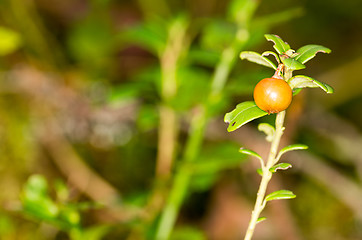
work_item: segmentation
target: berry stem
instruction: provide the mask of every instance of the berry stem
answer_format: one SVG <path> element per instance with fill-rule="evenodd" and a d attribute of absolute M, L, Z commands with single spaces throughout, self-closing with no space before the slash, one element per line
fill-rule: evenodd
<path fill-rule="evenodd" d="M 283 75 L 282 75 L 284 68 L 284 64 L 280 63 L 277 68 L 273 76 L 272 77 L 272 78 L 283 79 Z"/>
<path fill-rule="evenodd" d="M 273 174 L 268 170 L 276 164 L 278 159 L 276 159 L 280 140 L 283 134 L 284 130 L 284 121 L 286 112 L 284 111 L 278 113 L 276 117 L 275 124 L 275 132 L 272 140 L 267 162 L 264 168 L 262 165 L 262 178 L 257 195 L 256 201 L 254 207 L 246 234 L 244 240 L 251 240 L 257 223 L 258 223 L 258 219 L 266 204 L 265 199 L 266 190 L 269 182 Z M 273 77 L 277 75 L 281 76 L 281 73 L 284 69 L 284 79 L 287 83 L 292 76 L 292 70 L 286 67 L 283 64 L 279 64 L 275 74 Z"/>
<path fill-rule="evenodd" d="M 261 213 L 265 206 L 265 202 L 264 200 L 268 184 L 273 174 L 269 170 L 275 163 L 275 161 L 280 141 L 283 134 L 284 129 L 283 125 L 285 116 L 285 111 L 281 111 L 283 112 L 278 113 L 276 117 L 275 126 L 276 130 L 272 141 L 270 150 L 267 161 L 266 166 L 262 168 L 263 173 L 261 182 L 259 188 L 253 212 L 252 213 L 251 218 L 244 240 L 250 240 L 252 237 L 259 217 Z"/>

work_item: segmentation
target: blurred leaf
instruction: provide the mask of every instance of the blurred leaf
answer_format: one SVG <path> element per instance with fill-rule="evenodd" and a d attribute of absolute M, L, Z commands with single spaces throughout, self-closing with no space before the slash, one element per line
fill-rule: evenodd
<path fill-rule="evenodd" d="M 291 8 L 286 10 L 274 13 L 259 17 L 253 20 L 252 27 L 252 28 L 259 27 L 270 28 L 284 22 L 286 22 L 294 18 L 296 18 L 302 16 L 304 12 L 303 8 L 299 7 L 294 7 L 296 8 Z"/>
<path fill-rule="evenodd" d="M 304 69 L 305 67 L 305 65 L 304 65 L 298 61 L 293 58 L 283 58 L 282 56 L 281 60 L 284 64 L 287 67 L 292 70 L 297 70 Z"/>
<path fill-rule="evenodd" d="M 76 209 L 72 208 L 66 207 L 62 209 L 61 210 L 59 216 L 60 219 L 64 221 L 70 226 L 75 227 L 79 225 L 80 221 L 80 216 L 79 212 Z"/>
<path fill-rule="evenodd" d="M 263 56 L 258 53 L 250 51 L 244 51 L 240 53 L 240 57 L 242 60 L 246 59 L 251 62 L 252 62 L 268 67 L 272 68 L 276 70 L 277 69 L 274 63 L 272 62 L 267 58 Z"/>
<path fill-rule="evenodd" d="M 218 51 L 219 52 L 231 45 L 235 38 L 235 35 L 237 30 L 236 25 L 231 23 L 219 20 L 213 20 L 203 28 L 203 31 L 201 37 L 201 47 L 210 50 Z"/>
<path fill-rule="evenodd" d="M 44 196 L 47 196 L 48 190 L 48 185 L 46 179 L 41 175 L 33 174 L 35 175 L 30 176 L 26 184 L 25 185 L 24 191 L 26 198 L 31 200 L 34 199 L 38 199 Z"/>
<path fill-rule="evenodd" d="M 160 16 L 166 18 L 170 16 L 171 15 L 170 10 L 168 4 L 168 2 L 163 0 L 138 0 L 137 3 L 140 7 L 142 11 L 144 16 L 147 18 L 151 18 L 155 16 Z"/>
<path fill-rule="evenodd" d="M 219 178 L 220 175 L 219 172 L 211 172 L 205 173 L 207 172 L 198 174 L 192 176 L 192 182 L 190 186 L 193 192 L 203 192 L 207 191 L 216 183 Z"/>
<path fill-rule="evenodd" d="M 289 80 L 289 84 L 292 89 L 299 88 L 304 88 L 308 87 L 311 88 L 315 88 L 319 87 L 325 91 L 327 93 L 333 93 L 334 91 L 332 87 L 327 84 L 320 82 L 310 77 L 302 75 L 298 75 L 293 77 Z"/>
<path fill-rule="evenodd" d="M 264 36 L 268 41 L 272 41 L 274 44 L 273 46 L 276 51 L 281 55 L 283 54 L 290 49 L 290 48 L 289 44 L 288 44 L 282 40 L 279 36 L 270 34 L 265 34 Z"/>
<path fill-rule="evenodd" d="M 11 234 L 16 231 L 16 226 L 10 217 L 6 215 L 1 213 L 0 216 L 0 236 L 4 237 L 4 239 L 11 239 L 5 237 Z"/>
<path fill-rule="evenodd" d="M 217 181 L 220 175 L 220 171 L 227 169 L 234 168 L 238 166 L 247 159 L 244 155 L 240 155 L 237 151 L 238 147 L 236 144 L 226 143 L 218 143 L 207 146 L 206 146 L 199 156 L 198 160 L 188 165 L 193 174 L 191 184 L 193 189 L 197 191 L 205 191 L 215 184 L 215 181 Z"/>
<path fill-rule="evenodd" d="M 204 102 L 208 93 L 208 89 L 210 78 L 210 73 L 200 68 L 183 67 L 179 67 L 177 73 L 178 87 L 178 91 L 176 96 L 171 103 L 174 108 L 179 111 L 188 111 L 192 107 L 201 103 Z"/>
<path fill-rule="evenodd" d="M 207 239 L 203 232 L 200 230 L 194 227 L 190 227 L 189 226 L 185 227 L 177 227 L 172 233 L 170 240 L 205 240 Z"/>
<path fill-rule="evenodd" d="M 251 156 L 255 157 L 261 160 L 262 160 L 262 157 L 257 153 L 253 151 L 248 149 L 240 148 L 239 151 L 241 153 Z"/>
<path fill-rule="evenodd" d="M 187 56 L 189 60 L 190 61 L 196 64 L 199 64 L 210 67 L 214 67 L 216 65 L 220 58 L 220 51 L 206 50 L 195 48 L 191 48 L 189 51 L 188 56 Z"/>
<path fill-rule="evenodd" d="M 200 156 L 198 161 L 195 162 L 189 165 L 195 174 L 204 173 L 215 172 L 232 167 L 235 167 L 247 159 L 236 151 L 237 147 L 235 145 L 228 143 L 223 144 L 219 143 L 217 145 L 213 145 L 204 150 Z"/>
<path fill-rule="evenodd" d="M 263 170 L 260 168 L 259 168 L 256 170 L 259 175 L 262 176 L 263 176 Z"/>
<path fill-rule="evenodd" d="M 23 210 L 25 213 L 37 219 L 37 220 L 44 221 L 55 220 L 57 217 L 59 213 L 59 209 L 58 207 L 50 198 L 46 197 L 40 197 L 37 199 L 30 199 L 25 196 L 26 197 L 22 200 Z"/>
<path fill-rule="evenodd" d="M 69 190 L 65 183 L 61 180 L 57 180 L 54 184 L 54 186 L 56 193 L 57 197 L 57 201 L 62 202 L 66 202 L 68 200 L 69 196 L 70 195 Z"/>
<path fill-rule="evenodd" d="M 224 118 L 224 121 L 229 124 L 227 131 L 229 132 L 233 131 L 239 128 L 245 124 L 253 120 L 261 117 L 267 115 L 267 113 L 256 106 L 255 102 L 251 101 L 247 101 L 249 102 L 245 102 L 238 104 L 234 110 L 226 114 Z"/>
<path fill-rule="evenodd" d="M 292 165 L 288 163 L 280 163 L 270 168 L 269 171 L 274 173 L 278 170 L 284 170 L 288 169 L 292 167 Z"/>
<path fill-rule="evenodd" d="M 287 199 L 291 199 L 296 197 L 296 195 L 292 194 L 294 193 L 288 190 L 279 190 L 277 191 L 276 191 L 267 195 L 265 198 L 265 200 L 266 202 L 274 200 Z"/>
<path fill-rule="evenodd" d="M 139 98 L 148 86 L 143 82 L 137 81 L 139 82 L 133 82 L 123 83 L 119 85 L 114 85 L 110 90 L 107 97 L 107 101 L 111 106 L 118 107 L 126 102 Z"/>
<path fill-rule="evenodd" d="M 296 52 L 300 54 L 294 58 L 303 64 L 311 59 L 315 57 L 315 55 L 319 52 L 326 53 L 330 53 L 331 51 L 330 49 L 320 45 L 307 45 L 298 49 Z"/>
<path fill-rule="evenodd" d="M 68 40 L 68 45 L 70 49 L 71 53 L 81 64 L 85 64 L 89 67 L 94 67 L 103 66 L 109 59 L 110 55 L 114 49 L 115 45 L 115 34 L 112 32 L 110 24 L 102 19 L 95 18 L 91 18 L 80 22 L 73 26 L 69 35 Z"/>
<path fill-rule="evenodd" d="M 142 131 L 148 131 L 157 128 L 159 119 L 159 113 L 155 107 L 154 105 L 144 105 L 146 104 L 142 105 L 138 112 L 137 121 L 137 127 Z"/>
<path fill-rule="evenodd" d="M 252 0 L 232 0 L 230 4 L 229 5 L 228 14 L 227 12 L 228 18 L 237 23 L 240 25 L 247 24 L 251 18 L 258 5 L 258 1 Z"/>
<path fill-rule="evenodd" d="M 258 130 L 265 133 L 266 135 L 266 139 L 269 143 L 270 142 L 273 140 L 275 129 L 274 127 L 267 123 L 260 123 L 258 126 Z"/>
<path fill-rule="evenodd" d="M 4 27 L 0 27 L 0 56 L 4 56 L 9 54 L 15 51 L 20 47 L 22 42 L 21 40 L 21 36 L 16 32 L 10 29 Z"/>
<path fill-rule="evenodd" d="M 119 37 L 123 41 L 132 45 L 136 44 L 157 55 L 158 55 L 162 52 L 166 45 L 168 35 L 167 32 L 167 23 L 160 19 L 156 18 L 146 22 L 142 23 L 136 26 L 133 26 L 123 31 Z"/>
<path fill-rule="evenodd" d="M 258 218 L 256 223 L 258 224 L 258 223 L 262 222 L 268 218 L 265 217 L 260 217 Z"/>
<path fill-rule="evenodd" d="M 293 18 L 298 17 L 302 15 L 303 11 L 301 8 L 291 8 L 293 9 L 288 9 L 284 11 L 279 12 L 256 18 L 251 22 L 250 33 L 249 41 L 248 42 L 245 49 L 249 49 L 263 42 L 263 39 L 266 32 L 269 32 L 272 27 L 279 24 L 287 21 Z"/>
<path fill-rule="evenodd" d="M 84 239 L 89 240 L 99 240 L 103 239 L 106 234 L 110 231 L 110 226 L 106 225 L 96 225 L 98 226 L 89 227 L 85 229 L 81 232 L 81 238 L 78 239 L 80 240 Z"/>
<path fill-rule="evenodd" d="M 26 213 L 31 215 L 39 219 L 47 220 L 51 219 L 56 218 L 59 212 L 59 208 L 51 199 L 48 195 L 48 187 L 46 179 L 40 175 L 32 175 L 28 180 L 23 190 L 22 195 L 22 199 L 23 209 Z"/>
<path fill-rule="evenodd" d="M 48 185 L 46 179 L 41 175 L 32 175 L 28 180 L 23 189 L 21 195 L 22 209 L 24 214 L 32 218 L 37 221 L 43 221 L 48 223 L 62 230 L 67 231 L 73 228 L 79 228 L 80 220 L 80 215 L 78 211 L 82 203 L 72 204 L 65 202 L 65 199 L 60 199 L 64 196 L 59 197 L 59 200 L 64 201 L 60 203 L 53 201 L 48 192 Z M 57 190 L 60 189 L 58 184 Z"/>

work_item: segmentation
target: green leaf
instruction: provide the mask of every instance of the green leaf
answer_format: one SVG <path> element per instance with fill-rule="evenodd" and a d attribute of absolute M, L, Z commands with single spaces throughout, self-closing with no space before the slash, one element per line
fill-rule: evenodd
<path fill-rule="evenodd" d="M 98 225 L 94 226 L 84 229 L 83 230 L 79 239 L 95 240 L 99 240 L 104 238 L 104 237 L 111 229 L 111 227 L 107 225 Z M 76 239 L 75 237 L 74 239 Z"/>
<path fill-rule="evenodd" d="M 252 16 L 258 5 L 258 1 L 244 0 L 232 0 L 229 5 L 228 13 L 228 18 L 233 21 L 239 24 L 244 24 L 248 22 Z"/>
<path fill-rule="evenodd" d="M 252 23 L 252 29 L 263 27 L 265 29 L 280 25 L 281 23 L 289 21 L 294 18 L 296 18 L 302 16 L 305 10 L 301 7 L 294 7 L 296 8 L 292 8 L 282 11 L 278 12 L 274 12 L 270 14 L 255 18 Z"/>
<path fill-rule="evenodd" d="M 240 53 L 240 57 L 242 60 L 246 59 L 251 62 L 252 62 L 268 67 L 272 68 L 276 70 L 277 68 L 273 62 L 272 62 L 267 58 L 263 56 L 258 53 L 250 51 L 244 51 Z"/>
<path fill-rule="evenodd" d="M 257 153 L 253 151 L 248 149 L 240 148 L 239 151 L 241 153 L 251 156 L 255 157 L 261 160 L 262 160 L 262 157 Z"/>
<path fill-rule="evenodd" d="M 266 51 L 262 53 L 263 58 L 265 56 L 273 55 L 276 60 L 278 63 L 279 65 L 280 61 L 279 57 L 275 52 L 271 51 Z"/>
<path fill-rule="evenodd" d="M 264 35 L 267 40 L 270 41 L 274 42 L 274 48 L 280 55 L 284 53 L 290 49 L 290 48 L 289 44 L 283 41 L 279 36 L 270 34 L 266 34 Z"/>
<path fill-rule="evenodd" d="M 257 224 L 267 219 L 265 218 L 267 217 L 259 217 L 257 220 L 256 224 L 257 222 Z"/>
<path fill-rule="evenodd" d="M 334 91 L 332 87 L 327 84 L 320 82 L 310 77 L 302 75 L 298 75 L 293 77 L 289 80 L 289 84 L 292 89 L 300 88 L 304 88 L 308 87 L 311 88 L 315 88 L 319 87 L 325 91 L 327 93 L 333 93 Z"/>
<path fill-rule="evenodd" d="M 0 56 L 4 56 L 11 53 L 15 51 L 20 47 L 21 43 L 21 39 L 20 35 L 16 32 L 10 29 L 2 27 L 0 27 Z"/>
<path fill-rule="evenodd" d="M 274 200 L 287 199 L 291 199 L 296 197 L 296 195 L 292 192 L 288 190 L 280 190 L 273 192 L 266 196 L 265 199 L 266 202 Z"/>
<path fill-rule="evenodd" d="M 281 59 L 285 66 L 292 70 L 297 70 L 304 69 L 305 67 L 305 65 L 304 65 L 298 61 L 293 58 L 283 58 Z"/>
<path fill-rule="evenodd" d="M 203 49 L 195 48 L 191 48 L 189 51 L 188 55 L 188 59 L 192 62 L 210 67 L 212 67 L 216 65 L 220 58 L 220 55 L 218 51 L 207 50 Z"/>
<path fill-rule="evenodd" d="M 22 191 L 21 196 L 23 211 L 28 214 L 38 219 L 45 220 L 53 219 L 57 217 L 59 210 L 58 206 L 51 199 L 48 194 L 48 184 L 46 178 L 41 175 L 35 174 L 30 176 Z"/>
<path fill-rule="evenodd" d="M 236 25 L 229 22 L 218 20 L 213 20 L 204 27 L 203 30 L 201 37 L 201 45 L 203 49 L 212 50 L 219 52 L 220 52 L 227 47 L 231 45 L 235 38 L 236 33 L 237 31 L 237 27 Z"/>
<path fill-rule="evenodd" d="M 259 168 L 256 170 L 259 175 L 262 176 L 263 176 L 263 170 L 260 168 Z"/>
<path fill-rule="evenodd" d="M 116 44 L 116 39 L 115 39 L 112 27 L 108 22 L 100 19 L 96 17 L 97 18 L 88 18 L 78 23 L 73 25 L 67 38 L 67 45 L 73 57 L 78 61 L 88 67 L 91 68 L 108 65 L 109 60 L 114 51 Z"/>
<path fill-rule="evenodd" d="M 274 132 L 275 132 L 275 128 L 269 124 L 267 123 L 260 123 L 258 126 L 258 130 L 265 133 L 267 135 L 266 138 L 267 141 L 270 142 L 273 140 Z"/>
<path fill-rule="evenodd" d="M 299 61 L 299 62 L 303 64 L 311 59 L 315 57 L 318 52 L 326 53 L 330 53 L 331 51 L 330 49 L 320 45 L 307 45 L 298 49 L 296 52 L 300 54 L 294 58 Z"/>
<path fill-rule="evenodd" d="M 303 144 L 295 144 L 287 146 L 280 150 L 279 154 L 277 155 L 280 157 L 285 153 L 290 151 L 299 150 L 303 150 L 308 149 L 308 146 Z"/>
<path fill-rule="evenodd" d="M 181 226 L 183 227 L 178 227 L 173 231 L 171 236 L 170 239 L 175 240 L 182 240 L 186 239 L 191 240 L 205 240 L 207 239 L 204 233 L 199 229 L 193 226 Z"/>
<path fill-rule="evenodd" d="M 24 188 L 24 191 L 26 198 L 32 200 L 41 198 L 45 196 L 47 196 L 48 190 L 48 185 L 47 181 L 44 176 L 36 174 L 30 176 Z"/>
<path fill-rule="evenodd" d="M 293 91 L 293 96 L 297 95 L 299 93 L 301 93 L 299 92 L 303 89 L 301 88 L 294 88 Z"/>
<path fill-rule="evenodd" d="M 193 162 L 188 165 L 193 173 L 198 174 L 210 173 L 214 173 L 228 168 L 232 168 L 239 165 L 247 159 L 245 155 L 241 155 L 235 150 L 238 146 L 235 144 L 228 143 L 222 144 L 218 143 L 217 145 L 211 145 L 205 148 L 201 155 L 199 156 L 198 160 Z"/>
<path fill-rule="evenodd" d="M 280 163 L 270 168 L 269 171 L 274 173 L 278 170 L 285 170 L 290 168 L 293 166 L 289 163 Z"/>
<path fill-rule="evenodd" d="M 224 118 L 224 121 L 229 124 L 227 131 L 229 132 L 233 131 L 239 128 L 245 124 L 253 120 L 261 117 L 267 115 L 267 113 L 256 106 L 255 102 L 251 101 L 249 101 L 238 104 L 234 110 L 226 114 Z"/>
<path fill-rule="evenodd" d="M 136 44 L 155 54 L 158 54 L 165 48 L 167 40 L 167 30 L 166 23 L 158 19 L 152 20 L 136 26 L 132 26 L 124 31 L 119 35 L 120 40 L 124 42 L 132 44 Z"/>

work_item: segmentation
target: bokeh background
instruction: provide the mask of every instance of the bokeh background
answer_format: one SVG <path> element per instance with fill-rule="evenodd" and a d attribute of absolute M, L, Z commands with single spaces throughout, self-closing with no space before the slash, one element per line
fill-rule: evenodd
<path fill-rule="evenodd" d="M 19 239 L 165 239 L 196 240 L 203 239 L 226 240 L 241 239 L 247 226 L 260 179 L 256 172 L 259 162 L 237 153 L 240 146 L 247 147 L 266 157 L 269 146 L 257 128 L 259 122 L 274 122 L 273 114 L 252 122 L 232 133 L 227 133 L 222 117 L 240 102 L 252 99 L 252 89 L 258 81 L 273 74 L 272 70 L 238 59 L 241 49 L 261 52 L 272 50 L 272 43 L 265 40 L 263 34 L 278 34 L 295 49 L 307 44 L 320 44 L 333 50 L 331 54 L 320 53 L 295 74 L 305 74 L 334 87 L 335 93 L 330 95 L 319 89 L 305 89 L 295 97 L 286 117 L 286 131 L 282 141 L 283 146 L 294 143 L 306 144 L 310 149 L 286 154 L 282 160 L 292 163 L 293 168 L 275 174 L 269 190 L 290 189 L 298 196 L 294 200 L 272 201 L 263 213 L 268 219 L 257 227 L 254 239 L 283 240 L 322 239 L 345 240 L 362 239 L 362 92 L 360 71 L 362 67 L 362 1 L 354 0 L 303 0 L 299 1 L 205 0 L 182 1 L 170 0 L 61 0 L 0 0 L 0 238 L 6 240 Z"/>

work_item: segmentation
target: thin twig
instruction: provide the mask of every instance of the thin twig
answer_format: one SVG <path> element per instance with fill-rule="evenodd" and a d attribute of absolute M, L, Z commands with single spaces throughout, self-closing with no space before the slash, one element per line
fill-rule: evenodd
<path fill-rule="evenodd" d="M 262 180 L 261 181 L 257 195 L 257 197 L 254 208 L 244 240 L 250 240 L 252 237 L 259 217 L 261 213 L 265 206 L 266 202 L 264 198 L 266 193 L 267 186 L 272 176 L 272 174 L 269 170 L 274 164 L 281 137 L 283 134 L 284 127 L 283 127 L 285 115 L 285 111 L 283 111 L 279 113 L 278 112 L 275 123 L 276 130 L 272 141 L 270 150 L 266 166 L 263 170 Z"/>

